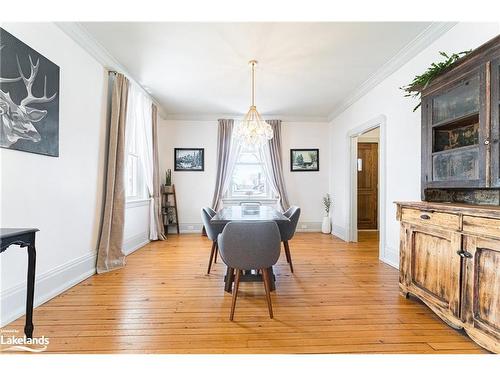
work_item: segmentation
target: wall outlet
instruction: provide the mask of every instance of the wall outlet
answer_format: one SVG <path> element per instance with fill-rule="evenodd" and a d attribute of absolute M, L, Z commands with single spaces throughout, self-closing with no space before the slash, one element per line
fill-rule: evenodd
<path fill-rule="evenodd" d="M 306 229 L 309 227 L 305 224 L 302 224 L 301 227 L 301 229 Z"/>
<path fill-rule="evenodd" d="M 188 225 L 187 228 L 189 230 L 194 230 L 194 226 L 192 225 Z"/>

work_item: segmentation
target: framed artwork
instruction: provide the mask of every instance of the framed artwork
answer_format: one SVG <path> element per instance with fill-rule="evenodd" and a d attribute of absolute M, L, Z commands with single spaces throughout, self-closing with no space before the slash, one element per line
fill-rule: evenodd
<path fill-rule="evenodd" d="M 176 171 L 204 171 L 204 148 L 174 148 L 174 160 L 175 164 L 174 169 Z"/>
<path fill-rule="evenodd" d="M 51 156 L 59 157 L 59 94 L 60 68 L 55 64 L 39 53 L 0 27 L 0 147 L 10 149 Z"/>
<path fill-rule="evenodd" d="M 319 149 L 290 149 L 290 171 L 295 172 L 304 171 L 302 172 L 311 171 L 319 171 Z"/>

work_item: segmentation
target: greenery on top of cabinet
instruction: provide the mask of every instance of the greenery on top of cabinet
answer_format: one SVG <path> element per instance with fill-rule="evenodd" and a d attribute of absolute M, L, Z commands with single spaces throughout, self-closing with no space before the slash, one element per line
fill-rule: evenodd
<path fill-rule="evenodd" d="M 445 58 L 445 60 L 437 63 L 432 63 L 431 65 L 423 74 L 415 76 L 411 83 L 400 88 L 401 89 L 406 92 L 405 97 L 409 97 L 416 98 L 420 99 L 421 91 L 425 89 L 430 83 L 432 80 L 446 71 L 458 60 L 464 56 L 471 52 L 471 50 L 452 54 L 451 56 L 444 52 L 440 51 L 439 54 Z M 420 106 L 421 104 L 420 100 L 418 104 L 412 111 L 416 111 Z"/>

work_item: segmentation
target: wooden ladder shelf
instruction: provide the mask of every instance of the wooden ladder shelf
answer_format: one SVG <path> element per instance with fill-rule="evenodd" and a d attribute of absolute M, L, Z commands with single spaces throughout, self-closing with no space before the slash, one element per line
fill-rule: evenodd
<path fill-rule="evenodd" d="M 161 190 L 162 192 L 162 212 L 165 235 L 168 235 L 168 230 L 170 226 L 175 226 L 178 235 L 180 233 L 179 226 L 178 213 L 178 209 L 175 189 L 175 185 L 169 186 L 163 185 Z"/>

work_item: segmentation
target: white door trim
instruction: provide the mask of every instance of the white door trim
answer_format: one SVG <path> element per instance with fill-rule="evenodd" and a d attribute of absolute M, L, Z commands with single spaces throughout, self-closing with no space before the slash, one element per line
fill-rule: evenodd
<path fill-rule="evenodd" d="M 380 115 L 375 118 L 362 124 L 348 132 L 349 156 L 349 175 L 348 184 L 349 198 L 348 225 L 347 232 L 348 240 L 352 242 L 357 242 L 358 238 L 357 231 L 357 152 L 358 136 L 376 128 L 380 127 L 379 148 L 379 175 L 378 198 L 378 222 L 380 242 L 379 243 L 379 259 L 385 259 L 385 244 L 386 240 L 385 236 L 386 206 L 386 115 Z"/>

